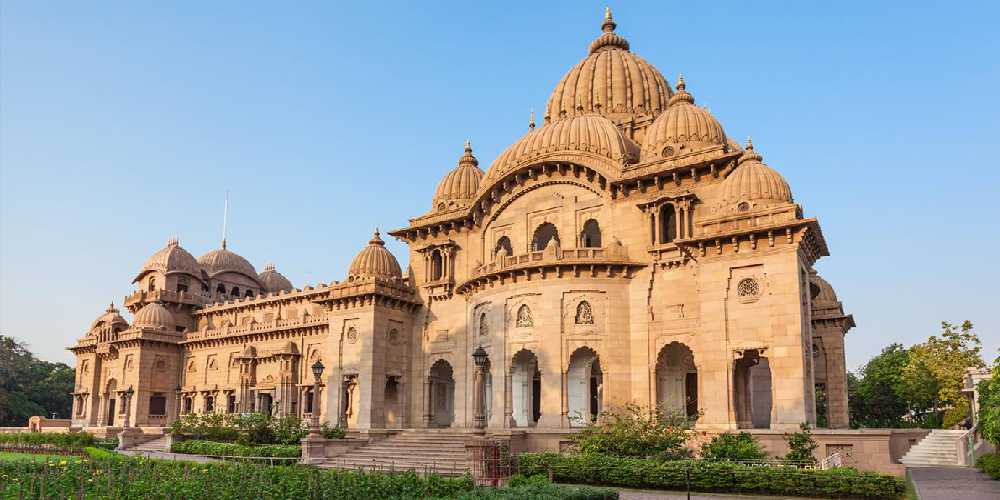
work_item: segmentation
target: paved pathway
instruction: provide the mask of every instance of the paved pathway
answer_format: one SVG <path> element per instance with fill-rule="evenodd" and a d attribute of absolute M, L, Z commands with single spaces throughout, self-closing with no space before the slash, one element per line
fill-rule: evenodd
<path fill-rule="evenodd" d="M 619 489 L 621 500 L 685 500 L 688 498 L 686 492 L 657 491 L 653 490 L 641 490 Z M 799 497 L 771 496 L 765 496 L 709 493 L 691 493 L 690 500 L 806 500 Z"/>
<path fill-rule="evenodd" d="M 917 494 L 920 500 L 954 500 L 959 498 L 963 500 L 995 500 L 1000 499 L 1000 481 L 993 480 L 975 468 L 959 467 L 912 467 L 907 469 L 917 490 Z"/>

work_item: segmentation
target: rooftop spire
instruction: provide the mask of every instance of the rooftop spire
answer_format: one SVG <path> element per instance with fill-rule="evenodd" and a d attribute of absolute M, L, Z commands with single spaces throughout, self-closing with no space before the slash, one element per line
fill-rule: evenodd
<path fill-rule="evenodd" d="M 686 89 L 686 85 L 682 74 L 678 73 L 678 80 L 677 85 L 676 87 L 678 91 L 684 90 Z"/>
<path fill-rule="evenodd" d="M 680 102 L 685 102 L 691 104 L 695 103 L 692 95 L 686 91 L 686 83 L 682 74 L 679 74 L 676 86 L 676 93 L 670 98 L 669 102 L 670 106 Z"/>
<path fill-rule="evenodd" d="M 222 249 L 226 249 L 227 245 L 228 214 L 229 202 L 228 189 L 225 194 L 224 215 L 222 234 Z"/>
<path fill-rule="evenodd" d="M 748 136 L 744 151 L 739 160 L 740 165 L 744 162 L 754 160 L 758 162 L 762 162 L 763 158 L 760 154 L 755 151 L 753 146 L 752 139 Z"/>
<path fill-rule="evenodd" d="M 529 124 L 529 131 L 534 130 L 535 126 L 535 115 L 533 109 L 530 111 Z"/>
<path fill-rule="evenodd" d="M 602 31 L 607 32 L 613 32 L 616 28 L 616 24 L 613 19 L 612 13 L 610 7 L 605 8 L 604 18 L 602 26 Z"/>
<path fill-rule="evenodd" d="M 382 246 L 384 245 L 384 241 L 380 238 L 380 233 L 377 227 L 376 227 L 372 238 L 369 242 L 370 245 L 377 245 Z"/>
<path fill-rule="evenodd" d="M 476 167 L 478 166 L 478 162 L 477 158 L 473 155 L 471 141 L 467 140 L 465 141 L 464 152 L 460 158 L 458 164 L 460 166 L 469 166 Z"/>

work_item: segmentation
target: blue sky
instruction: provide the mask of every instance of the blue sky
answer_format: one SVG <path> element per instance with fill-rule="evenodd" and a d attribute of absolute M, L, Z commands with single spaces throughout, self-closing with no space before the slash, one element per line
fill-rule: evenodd
<path fill-rule="evenodd" d="M 43 358 L 70 361 L 65 349 L 113 299 L 119 305 L 144 260 L 174 235 L 196 256 L 219 245 L 224 192 L 231 192 L 229 246 L 259 267 L 271 261 L 297 285 L 342 279 L 351 258 L 367 242 L 374 227 L 397 228 L 428 209 L 436 183 L 454 165 L 467 138 L 484 166 L 525 131 L 530 109 L 542 112 L 549 92 L 597 35 L 605 2 L 547 2 L 56 2 L 6 1 L 0 8 L 0 332 L 26 340 Z M 973 320 L 991 360 L 1000 346 L 998 247 L 1000 176 L 993 153 L 1000 130 L 1000 43 L 995 24 L 1000 11 L 995 2 L 952 2 L 945 8 L 930 2 L 652 2 L 612 3 L 620 35 L 672 82 L 683 72 L 690 91 L 741 141 L 750 134 L 766 162 L 784 174 L 807 215 L 819 217 L 832 254 L 817 265 L 859 324 L 848 336 L 848 366 L 855 368 L 892 341 L 915 343 L 938 331 L 940 320 Z M 406 265 L 404 247 L 393 240 L 389 246 Z"/>

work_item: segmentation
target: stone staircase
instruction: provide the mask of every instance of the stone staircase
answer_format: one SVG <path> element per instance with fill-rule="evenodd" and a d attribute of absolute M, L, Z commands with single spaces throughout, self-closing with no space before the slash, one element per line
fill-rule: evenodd
<path fill-rule="evenodd" d="M 465 443 L 471 436 L 469 432 L 446 429 L 416 429 L 401 431 L 383 440 L 352 450 L 341 456 L 315 464 L 321 467 L 352 470 L 401 471 L 411 470 L 421 473 L 434 473 L 442 475 L 462 475 L 468 470 Z"/>
<path fill-rule="evenodd" d="M 154 439 L 141 443 L 131 448 L 130 450 L 140 452 L 154 451 L 157 452 L 169 452 L 169 438 L 167 435 L 163 435 Z"/>
<path fill-rule="evenodd" d="M 959 466 L 958 447 L 958 442 L 968 432 L 964 430 L 948 430 L 934 429 L 926 437 L 912 447 L 899 461 L 908 466 Z"/>

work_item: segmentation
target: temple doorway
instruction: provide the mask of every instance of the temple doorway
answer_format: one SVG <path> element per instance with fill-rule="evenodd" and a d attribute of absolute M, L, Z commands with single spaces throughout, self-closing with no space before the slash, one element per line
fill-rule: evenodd
<path fill-rule="evenodd" d="M 594 422 L 602 410 L 603 404 L 603 372 L 596 352 L 589 348 L 583 347 L 578 349 L 571 355 L 567 375 L 567 417 L 571 427 L 582 427 Z"/>
<path fill-rule="evenodd" d="M 655 370 L 656 384 L 656 401 L 658 410 L 664 415 L 680 415 L 690 418 L 697 418 L 699 410 L 698 401 L 697 370 L 694 363 L 693 353 L 685 344 L 673 342 L 662 348 L 658 356 Z"/>
<path fill-rule="evenodd" d="M 515 427 L 531 427 L 536 425 L 540 415 L 540 375 L 537 357 L 531 351 L 521 350 L 513 357 L 511 370 L 512 412 Z"/>
<path fill-rule="evenodd" d="M 106 386 L 107 409 L 106 420 L 106 426 L 115 426 L 116 405 L 117 383 L 115 379 L 111 379 Z"/>
<path fill-rule="evenodd" d="M 765 429 L 770 427 L 773 402 L 772 393 L 772 378 L 768 359 L 761 355 L 760 349 L 742 351 L 740 358 L 735 361 L 733 374 L 734 404 L 738 428 L 760 428 Z"/>
<path fill-rule="evenodd" d="M 439 360 L 431 367 L 429 379 L 431 417 L 430 426 L 435 427 L 450 427 L 454 419 L 454 394 L 455 384 L 452 365 L 444 360 Z"/>
<path fill-rule="evenodd" d="M 400 376 L 387 376 L 386 380 L 383 405 L 384 405 L 384 422 L 386 428 L 398 428 L 401 424 L 401 387 Z"/>

